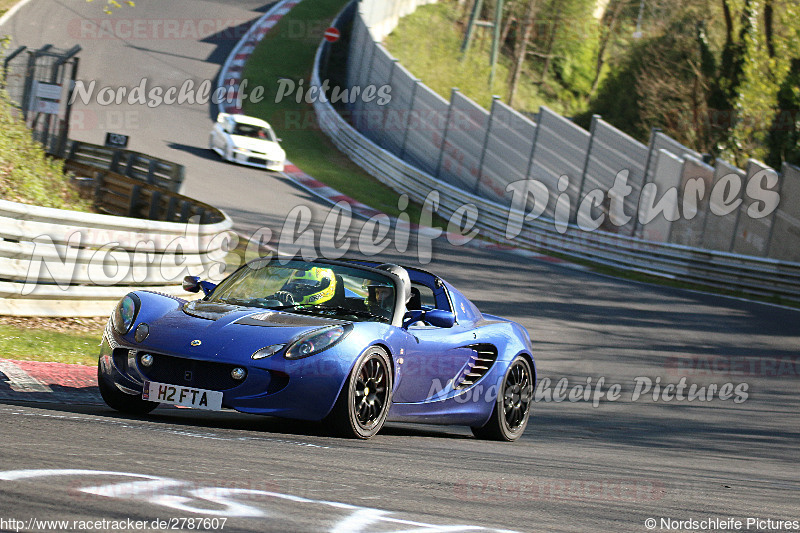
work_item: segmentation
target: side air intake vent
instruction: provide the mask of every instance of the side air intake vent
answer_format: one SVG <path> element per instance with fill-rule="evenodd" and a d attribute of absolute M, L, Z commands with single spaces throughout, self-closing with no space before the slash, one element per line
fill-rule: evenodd
<path fill-rule="evenodd" d="M 495 362 L 498 354 L 495 346 L 490 344 L 477 344 L 466 347 L 472 349 L 473 353 L 470 361 L 467 366 L 458 376 L 454 382 L 455 384 L 454 389 L 458 390 L 470 387 L 483 377 L 491 368 Z"/>

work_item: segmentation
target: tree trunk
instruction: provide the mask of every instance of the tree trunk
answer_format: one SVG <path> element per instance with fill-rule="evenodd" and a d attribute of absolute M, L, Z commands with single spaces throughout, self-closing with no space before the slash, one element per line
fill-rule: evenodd
<path fill-rule="evenodd" d="M 770 58 L 775 58 L 775 48 L 773 40 L 773 9 L 772 0 L 766 0 L 764 6 L 764 14 L 765 36 L 767 50 Z"/>
<path fill-rule="evenodd" d="M 622 10 L 624 2 L 622 0 L 618 0 L 614 3 L 614 7 L 609 16 L 604 18 L 606 25 L 605 31 L 601 39 L 600 46 L 598 52 L 595 74 L 589 96 L 590 99 L 595 93 L 598 87 L 602 70 L 605 60 L 604 56 L 609 42 L 614 32 L 614 28 Z"/>
<path fill-rule="evenodd" d="M 513 23 L 517 22 L 516 18 L 510 15 L 507 19 L 501 34 L 500 43 L 502 49 L 508 37 L 511 27 Z"/>
<path fill-rule="evenodd" d="M 555 0 L 558 4 L 558 6 L 548 42 L 545 54 L 546 56 L 543 71 L 541 76 L 541 80 L 543 83 L 547 76 L 552 62 L 552 55 L 556 34 L 559 28 L 561 20 L 561 15 L 563 4 L 560 0 Z"/>
<path fill-rule="evenodd" d="M 515 52 L 514 66 L 511 72 L 508 93 L 508 105 L 512 106 L 527 54 L 527 48 L 531 37 L 536 15 L 536 0 L 529 0 L 529 1 L 521 33 L 518 36 Z"/>

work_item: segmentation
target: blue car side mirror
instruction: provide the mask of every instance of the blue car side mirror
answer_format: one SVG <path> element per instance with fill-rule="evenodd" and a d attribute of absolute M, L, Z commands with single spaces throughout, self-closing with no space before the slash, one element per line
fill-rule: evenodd
<path fill-rule="evenodd" d="M 188 292 L 195 293 L 199 292 L 200 288 L 200 278 L 197 276 L 185 276 L 183 280 L 182 285 L 182 289 Z"/>
<path fill-rule="evenodd" d="M 185 276 L 182 285 L 183 289 L 188 292 L 196 293 L 202 290 L 206 296 L 210 295 L 216 287 L 216 284 L 207 281 L 203 281 L 197 276 Z"/>

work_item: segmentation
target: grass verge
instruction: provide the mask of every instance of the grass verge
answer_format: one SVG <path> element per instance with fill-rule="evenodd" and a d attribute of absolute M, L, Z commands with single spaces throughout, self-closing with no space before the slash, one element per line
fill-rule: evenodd
<path fill-rule="evenodd" d="M 22 317 L 0 317 L 0 353 L 3 358 L 21 360 L 81 364 L 93 366 L 97 363 L 98 351 L 106 319 L 77 319 L 73 318 L 53 319 Z"/>
<path fill-rule="evenodd" d="M 490 70 L 491 29 L 478 27 L 467 55 L 463 57 L 460 51 L 463 38 L 463 29 L 458 25 L 459 9 L 455 2 L 442 1 L 438 3 L 421 6 L 413 13 L 401 19 L 399 25 L 385 40 L 386 47 L 404 66 L 430 88 L 449 101 L 452 87 L 457 87 L 462 94 L 470 98 L 486 109 L 490 108 L 493 94 L 504 98 L 508 93 L 508 84 L 511 61 L 507 56 L 499 55 L 493 85 L 489 86 Z M 529 76 L 524 74 L 517 88 L 514 107 L 521 112 L 536 113 L 541 105 L 545 105 L 561 114 L 570 114 L 571 109 L 566 109 L 559 99 L 540 89 L 540 85 L 534 84 Z"/>
<path fill-rule="evenodd" d="M 0 17 L 4 14 L 20 0 L 0 0 Z"/>
<path fill-rule="evenodd" d="M 11 102 L 5 89 L 0 89 L 0 198 L 20 203 L 85 212 L 93 212 L 91 201 L 81 198 L 78 190 L 64 172 L 62 162 L 48 157 L 40 144 L 33 140 L 30 131 Z"/>

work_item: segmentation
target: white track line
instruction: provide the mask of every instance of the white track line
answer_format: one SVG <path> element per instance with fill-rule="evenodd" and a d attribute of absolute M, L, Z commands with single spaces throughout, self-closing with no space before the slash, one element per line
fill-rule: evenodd
<path fill-rule="evenodd" d="M 38 392 L 47 393 L 53 393 L 52 389 L 46 384 L 31 376 L 17 365 L 9 361 L 4 360 L 0 360 L 0 373 L 4 374 L 12 390 L 17 392 L 34 393 Z"/>

